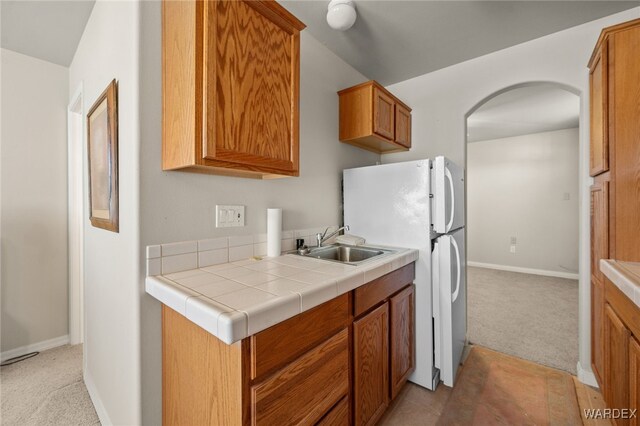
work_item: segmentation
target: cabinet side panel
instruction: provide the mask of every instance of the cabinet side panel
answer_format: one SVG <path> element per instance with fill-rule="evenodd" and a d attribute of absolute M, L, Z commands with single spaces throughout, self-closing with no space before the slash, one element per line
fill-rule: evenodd
<path fill-rule="evenodd" d="M 366 86 L 361 86 L 356 89 L 343 92 L 339 94 L 339 140 L 344 141 L 369 136 L 373 133 L 373 124 L 372 120 L 373 116 L 372 88 L 371 84 Z"/>
<path fill-rule="evenodd" d="M 615 255 L 617 260 L 626 261 L 640 261 L 640 222 L 639 218 L 640 206 L 640 77 L 640 27 L 635 27 L 615 34 L 614 53 L 615 57 L 613 69 L 614 93 L 615 136 L 613 141 L 615 157 L 614 179 L 615 185 Z"/>
<path fill-rule="evenodd" d="M 201 111 L 197 99 L 196 74 L 198 66 L 198 36 L 203 29 L 197 24 L 202 15 L 202 2 L 170 1 L 164 0 L 163 5 L 162 28 L 163 106 L 162 126 L 163 130 L 162 145 L 163 171 L 189 166 L 195 164 L 195 146 L 198 135 L 198 118 Z"/>
<path fill-rule="evenodd" d="M 162 315 L 163 425 L 212 425 L 216 424 L 235 425 L 243 425 L 243 404 L 249 403 L 245 394 L 243 398 L 243 384 L 246 385 L 246 377 L 242 375 L 243 361 L 242 341 L 231 345 L 226 344 L 163 304 Z"/>

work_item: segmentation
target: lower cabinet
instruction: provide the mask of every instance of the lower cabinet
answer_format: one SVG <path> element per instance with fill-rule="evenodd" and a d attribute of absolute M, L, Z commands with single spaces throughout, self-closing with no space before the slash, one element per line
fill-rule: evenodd
<path fill-rule="evenodd" d="M 605 388 L 604 397 L 608 407 L 621 409 L 629 407 L 629 349 L 630 333 L 618 316 L 608 303 L 605 307 L 604 330 L 605 342 L 608 342 L 605 346 L 605 375 L 604 380 L 607 385 Z M 628 424 L 619 418 L 616 424 Z"/>
<path fill-rule="evenodd" d="M 389 311 L 388 302 L 370 312 L 353 323 L 354 342 L 354 413 L 355 425 L 367 425 L 374 424 L 384 414 L 389 402 L 388 379 L 388 366 L 389 360 L 388 356 L 389 338 L 388 328 L 389 318 Z"/>
<path fill-rule="evenodd" d="M 415 294 L 414 285 L 412 285 L 393 297 L 389 300 L 390 308 L 390 376 L 391 398 L 394 399 L 415 369 L 415 334 L 414 318 L 415 312 Z"/>
<path fill-rule="evenodd" d="M 348 331 L 345 329 L 324 343 L 316 347 L 261 383 L 251 388 L 252 425 L 279 425 L 316 424 L 338 402 L 349 392 L 349 370 Z"/>
<path fill-rule="evenodd" d="M 640 345 L 638 341 L 640 334 L 640 309 L 619 289 L 609 280 L 605 278 L 605 301 L 602 320 L 603 336 L 602 346 L 603 358 L 602 382 L 601 387 L 607 407 L 616 410 L 613 414 L 612 423 L 618 426 L 640 426 L 637 411 L 633 417 L 633 410 L 640 410 Z"/>
<path fill-rule="evenodd" d="M 371 425 L 376 423 L 384 413 L 390 401 L 395 398 L 415 368 L 415 330 L 414 326 L 415 304 L 415 285 L 411 284 L 396 294 L 391 296 L 381 305 L 362 316 L 353 322 L 354 346 L 354 425 Z"/>
<path fill-rule="evenodd" d="M 328 426 L 373 425 L 378 421 L 415 368 L 414 289 L 415 265 L 412 263 L 305 312 L 233 344 L 228 345 L 164 304 L 162 312 L 163 425 L 319 425 Z"/>

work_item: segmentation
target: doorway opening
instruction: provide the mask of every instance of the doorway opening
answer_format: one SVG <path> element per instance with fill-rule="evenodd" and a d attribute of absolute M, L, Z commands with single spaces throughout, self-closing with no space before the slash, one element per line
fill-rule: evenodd
<path fill-rule="evenodd" d="M 467 175 L 468 336 L 470 343 L 475 344 L 576 374 L 579 350 L 579 223 L 580 214 L 579 133 L 580 97 L 556 83 L 536 83 L 514 87 L 496 94 L 484 102 L 467 117 L 466 165 Z"/>
<path fill-rule="evenodd" d="M 72 98 L 67 108 L 68 154 L 68 235 L 69 307 L 69 336 L 71 345 L 79 344 L 84 342 L 84 295 L 83 254 L 83 214 L 84 210 L 83 203 L 83 151 L 84 131 L 82 86 L 80 86 Z"/>

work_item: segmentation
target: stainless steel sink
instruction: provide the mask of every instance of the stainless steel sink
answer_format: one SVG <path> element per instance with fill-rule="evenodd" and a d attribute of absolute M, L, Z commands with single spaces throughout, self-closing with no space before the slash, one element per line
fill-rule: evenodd
<path fill-rule="evenodd" d="M 384 249 L 373 247 L 352 246 L 340 244 L 329 245 L 329 246 L 311 249 L 309 253 L 297 253 L 303 256 L 347 264 L 353 265 L 357 265 L 369 260 L 393 253 L 393 250 Z"/>

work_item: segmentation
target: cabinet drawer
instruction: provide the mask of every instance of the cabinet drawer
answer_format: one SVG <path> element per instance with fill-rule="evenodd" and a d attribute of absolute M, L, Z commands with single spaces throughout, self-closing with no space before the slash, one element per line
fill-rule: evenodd
<path fill-rule="evenodd" d="M 354 290 L 354 316 L 359 316 L 388 298 L 413 282 L 415 275 L 415 263 L 412 263 L 372 281 Z"/>
<path fill-rule="evenodd" d="M 340 330 L 348 326 L 350 318 L 348 294 L 345 294 L 254 335 L 251 338 L 251 378 L 256 379 L 282 367 L 335 334 Z"/>
<path fill-rule="evenodd" d="M 324 343 L 313 349 L 265 381 L 251 388 L 251 397 L 252 425 L 312 425 L 319 421 L 334 405 L 349 393 L 349 372 L 348 331 L 345 329 Z"/>
<path fill-rule="evenodd" d="M 318 422 L 316 426 L 349 426 L 350 413 L 349 410 L 349 399 L 346 395 L 339 403 L 335 405 L 327 415 Z"/>

